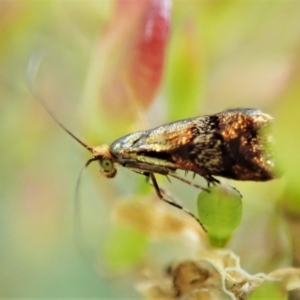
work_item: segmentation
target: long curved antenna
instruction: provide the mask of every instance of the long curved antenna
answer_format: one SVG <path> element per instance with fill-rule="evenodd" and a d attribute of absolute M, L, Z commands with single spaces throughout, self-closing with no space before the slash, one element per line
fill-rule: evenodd
<path fill-rule="evenodd" d="M 81 213 L 80 204 L 80 185 L 82 177 L 84 173 L 87 168 L 92 162 L 97 160 L 97 157 L 93 157 L 89 159 L 81 170 L 77 179 L 75 193 L 74 214 L 74 239 L 76 243 L 78 249 L 83 257 L 91 264 L 93 264 L 93 262 L 92 255 L 90 255 L 88 249 L 83 245 L 85 245 L 83 237 L 81 230 L 81 221 L 80 217 Z"/>
<path fill-rule="evenodd" d="M 94 156 L 87 161 L 84 166 L 81 170 L 77 179 L 75 193 L 74 216 L 74 239 L 78 250 L 82 256 L 96 271 L 99 275 L 106 278 L 110 278 L 111 276 L 106 267 L 98 262 L 95 262 L 91 251 L 88 249 L 87 244 L 83 236 L 81 223 L 80 194 L 80 186 L 83 174 L 89 165 L 94 161 L 98 160 L 97 156 Z"/>
<path fill-rule="evenodd" d="M 37 73 L 41 61 L 41 57 L 40 53 L 35 53 L 35 54 L 31 56 L 28 66 L 27 71 L 27 84 L 30 91 L 33 96 L 44 108 L 47 112 L 58 125 L 74 139 L 85 148 L 91 152 L 93 153 L 93 147 L 89 146 L 82 141 L 70 131 L 60 122 L 47 104 L 47 103 L 41 95 L 36 92 L 35 92 L 33 83 Z"/>

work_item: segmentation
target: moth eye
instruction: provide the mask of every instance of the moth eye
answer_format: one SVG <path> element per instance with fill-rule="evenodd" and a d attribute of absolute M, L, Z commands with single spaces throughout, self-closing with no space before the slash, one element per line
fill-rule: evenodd
<path fill-rule="evenodd" d="M 108 172 L 112 170 L 114 166 L 113 167 L 113 162 L 109 159 L 108 158 L 104 158 L 104 159 L 100 161 L 100 165 L 104 172 Z"/>
<path fill-rule="evenodd" d="M 99 164 L 101 169 L 100 170 L 104 176 L 108 178 L 112 178 L 116 175 L 117 171 L 115 167 L 114 162 L 112 159 L 105 157 L 101 157 L 99 160 Z"/>

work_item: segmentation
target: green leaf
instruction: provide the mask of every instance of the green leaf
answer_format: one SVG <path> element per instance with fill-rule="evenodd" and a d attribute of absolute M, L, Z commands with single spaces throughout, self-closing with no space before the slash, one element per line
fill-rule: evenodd
<path fill-rule="evenodd" d="M 241 196 L 238 191 L 229 186 L 218 185 L 211 188 L 209 193 L 205 192 L 201 192 L 198 196 L 197 202 L 199 219 L 207 231 L 210 242 L 213 246 L 223 247 L 230 238 L 233 232 L 240 223 L 242 215 L 242 209 Z"/>

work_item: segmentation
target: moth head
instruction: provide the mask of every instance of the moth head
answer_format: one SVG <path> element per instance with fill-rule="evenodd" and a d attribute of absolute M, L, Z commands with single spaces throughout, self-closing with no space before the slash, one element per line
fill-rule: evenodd
<path fill-rule="evenodd" d="M 107 145 L 100 145 L 102 146 L 93 147 L 94 160 L 97 160 L 99 164 L 100 168 L 100 172 L 107 178 L 114 178 L 117 172 L 115 165 L 115 160 L 111 154 L 109 150 L 109 146 Z"/>

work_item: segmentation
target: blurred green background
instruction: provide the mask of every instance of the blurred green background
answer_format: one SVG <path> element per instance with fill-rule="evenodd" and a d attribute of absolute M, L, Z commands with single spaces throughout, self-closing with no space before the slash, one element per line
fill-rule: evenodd
<path fill-rule="evenodd" d="M 117 48 L 111 57 L 107 56 L 110 35 L 117 40 L 123 38 L 124 46 L 131 39 L 130 27 L 117 32 L 113 30 L 116 19 L 116 6 L 120 13 L 128 3 L 124 1 L 97 0 L 31 1 L 0 0 L 0 118 L 1 122 L 0 215 L 0 297 L 5 298 L 89 298 L 139 298 L 134 286 L 135 271 L 112 278 L 101 277 L 78 251 L 73 239 L 73 218 L 75 186 L 80 169 L 88 158 L 87 154 L 53 122 L 30 93 L 26 84 L 26 71 L 31 56 L 39 50 L 43 53 L 41 66 L 34 83 L 35 87 L 63 123 L 88 144 L 108 143 L 132 131 L 148 128 L 174 120 L 215 112 L 232 107 L 252 107 L 261 109 L 275 116 L 274 132 L 280 169 L 285 171 L 285 178 L 265 183 L 250 183 L 230 182 L 244 195 L 243 222 L 229 245 L 241 258 L 242 264 L 249 272 L 267 272 L 282 266 L 299 265 L 300 245 L 296 238 L 300 231 L 300 190 L 298 173 L 300 168 L 300 1 L 172 1 L 170 31 L 161 86 L 155 90 L 151 99 L 139 110 L 139 101 L 112 111 L 103 110 L 111 104 L 98 97 L 99 89 L 106 86 L 107 76 L 119 67 L 113 64 L 127 60 L 124 47 Z M 131 195 L 153 193 L 146 185 L 143 178 L 126 170 L 119 170 L 116 179 L 110 181 L 97 175 L 97 166 L 91 166 L 83 178 L 81 195 L 84 233 L 88 240 L 87 246 L 100 261 L 105 260 L 102 249 L 119 248 L 118 241 L 112 244 L 110 234 L 112 227 L 110 212 L 114 202 Z M 153 261 L 158 260 L 167 253 L 170 262 L 174 246 L 180 250 L 180 239 L 175 245 L 157 241 L 140 246 L 143 252 L 151 253 Z M 165 185 L 179 198 L 191 198 L 185 205 L 195 212 L 197 191 L 178 182 Z M 102 102 L 103 111 L 97 106 L 97 101 Z"/>

